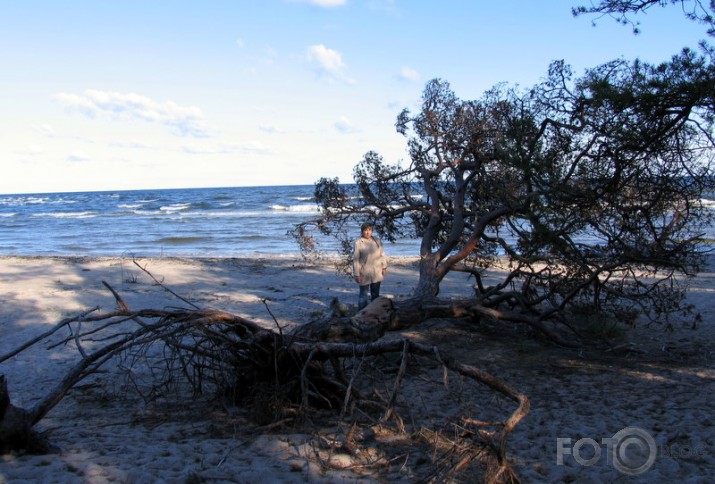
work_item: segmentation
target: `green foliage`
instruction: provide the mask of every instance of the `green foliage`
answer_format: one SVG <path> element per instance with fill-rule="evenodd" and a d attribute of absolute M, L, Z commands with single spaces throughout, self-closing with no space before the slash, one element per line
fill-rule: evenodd
<path fill-rule="evenodd" d="M 572 313 L 570 319 L 578 325 L 578 329 L 585 338 L 590 341 L 608 341 L 612 342 L 620 340 L 624 336 L 625 332 L 624 326 L 620 323 L 618 319 L 609 314 L 605 314 L 593 309 L 589 311 L 584 308 L 580 308 Z"/>

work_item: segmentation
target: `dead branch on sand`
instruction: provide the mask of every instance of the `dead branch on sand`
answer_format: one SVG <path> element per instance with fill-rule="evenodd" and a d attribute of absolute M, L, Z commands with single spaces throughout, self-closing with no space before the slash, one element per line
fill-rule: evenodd
<path fill-rule="evenodd" d="M 509 466 L 507 455 L 507 437 L 529 411 L 529 399 L 500 379 L 478 368 L 457 361 L 436 347 L 405 339 L 380 339 L 386 331 L 401 326 L 407 318 L 429 317 L 423 312 L 396 308 L 391 299 L 379 298 L 353 317 L 335 316 L 300 326 L 288 332 L 270 330 L 251 320 L 220 310 L 195 308 L 168 310 L 146 309 L 132 310 L 110 284 L 103 282 L 115 298 L 118 308 L 112 312 L 96 314 L 98 307 L 61 321 L 50 330 L 0 358 L 0 364 L 35 344 L 48 341 L 61 328 L 69 329 L 69 335 L 51 345 L 74 345 L 80 356 L 79 362 L 38 402 L 29 409 L 12 406 L 4 375 L 0 377 L 0 451 L 50 452 L 53 448 L 33 431 L 33 427 L 75 386 L 111 360 L 135 363 L 142 360 L 148 365 L 149 355 L 161 355 L 161 372 L 151 371 L 158 379 L 144 396 L 153 397 L 162 392 L 168 381 L 182 375 L 195 395 L 211 392 L 231 399 L 232 403 L 255 408 L 253 418 L 267 429 L 307 421 L 318 412 L 327 410 L 339 415 L 339 422 L 351 422 L 352 427 L 371 425 L 400 434 L 407 432 L 402 413 L 406 407 L 400 401 L 417 363 L 418 371 L 430 366 L 441 369 L 444 388 L 448 390 L 450 371 L 483 385 L 517 405 L 503 421 L 485 422 L 467 415 L 449 423 L 452 432 L 429 429 L 412 415 L 412 442 L 428 443 L 440 456 L 433 461 L 434 477 L 446 477 L 462 471 L 475 461 L 486 468 L 485 479 L 494 482 L 516 481 L 516 475 Z M 341 445 L 349 449 L 359 447 L 351 429 Z M 389 358 L 398 365 L 394 378 L 384 367 Z M 389 465 L 390 458 L 369 460 L 365 465 Z"/>

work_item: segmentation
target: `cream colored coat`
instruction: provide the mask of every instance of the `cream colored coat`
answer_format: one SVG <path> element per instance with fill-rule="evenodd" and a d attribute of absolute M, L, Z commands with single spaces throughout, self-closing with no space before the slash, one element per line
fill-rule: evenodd
<path fill-rule="evenodd" d="M 360 276 L 360 285 L 365 285 L 380 282 L 384 279 L 383 272 L 387 267 L 387 260 L 385 256 L 382 243 L 375 237 L 367 238 L 361 237 L 354 242 L 353 261 L 353 277 Z"/>

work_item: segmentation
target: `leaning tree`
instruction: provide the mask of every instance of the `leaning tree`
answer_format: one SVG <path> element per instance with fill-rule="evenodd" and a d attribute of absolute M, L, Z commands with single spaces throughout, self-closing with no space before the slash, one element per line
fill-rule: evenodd
<path fill-rule="evenodd" d="M 633 318 L 636 312 L 622 309 L 636 307 L 653 319 L 684 307 L 676 276 L 696 274 L 707 246 L 703 233 L 712 215 L 702 200 L 713 188 L 713 108 L 715 101 L 715 71 L 707 56 L 687 49 L 660 66 L 639 62 L 613 61 L 587 71 L 583 77 L 575 78 L 565 62 L 553 62 L 544 81 L 524 92 L 501 85 L 490 90 L 479 100 L 459 100 L 445 80 L 434 79 L 425 86 L 421 110 L 414 114 L 405 109 L 397 118 L 396 129 L 408 139 L 409 162 L 389 164 L 376 152 L 368 152 L 353 170 L 355 184 L 342 185 L 337 178 L 318 180 L 314 194 L 322 210 L 317 218 L 298 225 L 294 233 L 304 249 L 317 250 L 315 232 L 341 238 L 346 256 L 349 252 L 348 233 L 358 220 L 373 219 L 377 229 L 389 242 L 405 236 L 419 239 L 419 278 L 412 303 L 434 298 L 444 277 L 449 271 L 466 271 L 474 276 L 475 298 L 459 310 L 530 323 L 542 330 L 545 322 L 561 321 L 571 310 Z M 508 268 L 500 282 L 487 286 L 482 282 L 483 271 L 500 262 Z"/>

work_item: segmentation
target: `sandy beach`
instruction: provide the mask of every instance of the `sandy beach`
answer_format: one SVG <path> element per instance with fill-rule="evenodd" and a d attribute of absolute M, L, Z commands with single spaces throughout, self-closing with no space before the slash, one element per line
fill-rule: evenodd
<path fill-rule="evenodd" d="M 595 348 L 563 349 L 522 335 L 520 328 L 493 324 L 469 325 L 459 321 L 430 321 L 391 337 L 408 337 L 432 344 L 499 377 L 531 398 L 531 411 L 510 437 L 508 451 L 513 467 L 524 482 L 667 482 L 706 483 L 715 480 L 715 287 L 714 264 L 692 281 L 688 299 L 701 315 L 700 323 L 676 322 L 670 326 L 642 324 L 625 333 L 612 349 Z M 99 377 L 105 384 L 84 385 L 66 396 L 37 427 L 61 451 L 53 455 L 0 455 L 0 483 L 81 483 L 298 482 L 342 482 L 429 481 L 430 458 L 406 466 L 407 458 L 372 467 L 346 453 L 324 454 L 325 441 L 314 433 L 283 428 L 263 433 L 237 409 L 206 406 L 206 401 L 189 399 L 163 408 L 132 398 L 113 386 L 111 369 Z M 295 259 L 184 259 L 160 258 L 138 260 L 151 274 L 177 294 L 200 307 L 225 310 L 272 327 L 296 325 L 329 313 L 332 297 L 354 306 L 358 290 L 351 279 L 336 274 L 331 262 L 317 264 Z M 132 309 L 187 307 L 185 302 L 158 284 L 128 258 L 0 257 L 0 354 L 7 353 L 65 319 L 97 306 L 109 312 L 117 305 L 102 280 L 117 290 Z M 0 364 L 0 374 L 6 375 L 13 405 L 28 408 L 77 361 L 76 350 L 68 346 L 37 345 Z M 630 427 L 645 430 L 658 447 L 653 464 L 642 474 L 628 476 L 608 461 L 605 440 Z M 407 297 L 418 280 L 414 259 L 392 259 L 382 295 L 394 298 Z M 422 388 L 417 384 L 405 396 L 420 401 L 425 410 L 444 413 L 441 400 L 431 398 L 429 371 Z M 471 287 L 464 274 L 454 274 L 443 282 L 440 297 L 468 295 Z M 465 405 L 482 409 L 487 419 L 504 403 L 477 391 Z M 469 472 L 455 481 L 469 483 Z"/>

